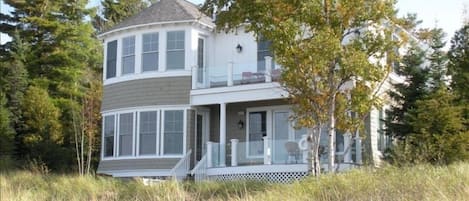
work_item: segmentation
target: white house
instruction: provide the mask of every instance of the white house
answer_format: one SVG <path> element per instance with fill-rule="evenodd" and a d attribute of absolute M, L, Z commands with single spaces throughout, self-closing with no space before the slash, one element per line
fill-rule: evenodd
<path fill-rule="evenodd" d="M 247 178 L 277 181 L 287 181 L 307 176 L 305 129 L 295 129 L 289 119 L 292 112 L 286 99 L 287 95 L 278 83 L 281 67 L 272 59 L 268 42 L 256 39 L 251 33 L 246 33 L 241 29 L 234 33 L 217 32 L 211 18 L 199 12 L 196 6 L 184 0 L 160 0 L 141 12 L 99 35 L 104 44 L 103 89 L 102 115 L 103 119 L 102 148 L 98 172 L 116 177 L 132 177 L 165 178 L 175 176 L 180 179 L 192 174 L 196 180 L 210 179 L 217 180 L 226 180 Z M 384 114 L 383 110 L 373 110 L 367 123 L 368 132 L 362 142 L 358 136 L 344 135 L 337 131 L 337 168 L 341 170 L 362 164 L 362 149 L 373 162 L 379 161 L 386 139 L 378 132 L 381 126 L 379 119 Z M 322 137 L 324 146 L 328 137 Z M 325 154 L 321 162 L 327 163 Z"/>

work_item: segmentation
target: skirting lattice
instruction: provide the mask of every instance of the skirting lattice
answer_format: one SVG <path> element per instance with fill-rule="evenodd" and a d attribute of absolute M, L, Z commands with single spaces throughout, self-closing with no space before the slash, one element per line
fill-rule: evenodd
<path fill-rule="evenodd" d="M 220 181 L 224 181 L 245 180 L 262 181 L 276 183 L 290 183 L 294 181 L 299 180 L 303 178 L 309 174 L 306 172 L 269 172 L 267 173 L 256 173 L 234 174 L 228 174 L 209 176 L 209 180 Z"/>

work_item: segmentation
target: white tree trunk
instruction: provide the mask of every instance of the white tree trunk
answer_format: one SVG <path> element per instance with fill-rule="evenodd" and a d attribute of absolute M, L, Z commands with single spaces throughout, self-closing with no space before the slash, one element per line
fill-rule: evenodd
<path fill-rule="evenodd" d="M 328 168 L 329 172 L 335 172 L 335 96 L 332 96 L 330 103 L 329 102 L 330 106 L 328 113 L 329 119 L 328 131 L 329 141 L 329 145 L 328 150 L 329 148 L 328 155 Z"/>
<path fill-rule="evenodd" d="M 315 176 L 319 176 L 321 172 L 319 157 L 319 145 L 320 141 L 321 129 L 322 125 L 312 128 L 308 128 L 308 142 L 310 151 L 308 152 L 309 154 L 309 158 L 308 162 L 309 172 L 313 174 Z"/>

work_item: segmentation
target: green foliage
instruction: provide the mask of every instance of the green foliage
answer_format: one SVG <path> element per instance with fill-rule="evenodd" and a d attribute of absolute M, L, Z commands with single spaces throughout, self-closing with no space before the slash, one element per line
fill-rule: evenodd
<path fill-rule="evenodd" d="M 398 168 L 394 167 L 386 167 L 378 170 L 362 169 L 334 175 L 330 174 L 315 178 L 311 177 L 299 182 L 295 182 L 291 184 L 269 184 L 257 182 L 248 182 L 244 181 L 223 183 L 215 182 L 194 183 L 190 182 L 183 184 L 171 181 L 158 183 L 152 186 L 145 186 L 140 182 L 134 180 L 126 181 L 113 178 L 69 175 L 57 175 L 53 174 L 43 175 L 26 172 L 20 172 L 0 173 L 0 199 L 5 200 L 39 201 L 46 200 L 100 200 L 104 201 L 121 200 L 149 201 L 154 200 L 162 201 L 183 200 L 195 201 L 200 200 L 226 200 L 230 201 L 241 200 L 322 200 L 326 201 L 345 200 L 450 200 L 465 200 L 469 195 L 469 164 L 461 163 L 448 166 L 422 166 Z"/>
<path fill-rule="evenodd" d="M 136 14 L 140 11 L 149 6 L 148 1 L 142 0 L 102 0 L 101 4 L 103 8 L 102 14 L 95 17 L 93 22 L 94 26 L 98 32 L 102 32 L 116 25 L 122 21 Z"/>
<path fill-rule="evenodd" d="M 0 171 L 4 170 L 11 166 L 10 162 L 13 151 L 14 130 L 10 127 L 10 118 L 11 116 L 9 112 L 5 106 L 6 105 L 6 101 L 5 97 L 1 91 L 0 92 Z"/>

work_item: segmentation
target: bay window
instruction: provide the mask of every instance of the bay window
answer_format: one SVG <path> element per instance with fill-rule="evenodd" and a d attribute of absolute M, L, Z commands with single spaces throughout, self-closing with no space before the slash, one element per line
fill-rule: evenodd
<path fill-rule="evenodd" d="M 114 115 L 104 116 L 103 137 L 104 135 L 103 146 L 103 156 L 106 157 L 112 157 L 114 154 L 114 145 L 115 125 L 115 117 Z"/>
<path fill-rule="evenodd" d="M 139 155 L 156 155 L 157 147 L 157 111 L 149 111 L 147 112 L 140 112 L 139 123 Z"/>
<path fill-rule="evenodd" d="M 116 77 L 116 73 L 117 57 L 117 40 L 112 41 L 107 43 L 106 63 L 106 79 Z"/>
<path fill-rule="evenodd" d="M 163 126 L 164 124 L 163 135 L 163 144 L 164 148 L 163 153 L 166 155 L 172 155 L 183 154 L 183 141 L 184 131 L 183 127 L 184 123 L 184 114 L 183 110 L 165 110 L 164 113 L 164 121 Z"/>
<path fill-rule="evenodd" d="M 158 69 L 159 55 L 158 51 L 159 45 L 158 41 L 159 37 L 158 33 L 149 33 L 147 34 L 143 34 L 142 39 L 142 72 L 155 71 L 159 70 Z"/>
<path fill-rule="evenodd" d="M 132 149 L 133 151 L 133 129 L 134 131 L 133 122 L 133 113 L 123 113 L 125 114 L 120 114 L 119 119 L 119 156 L 129 156 L 133 154 Z"/>

